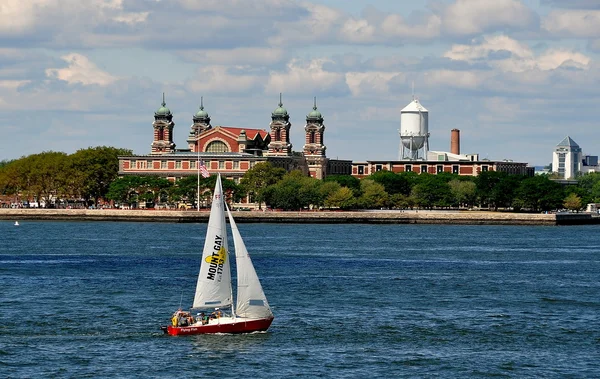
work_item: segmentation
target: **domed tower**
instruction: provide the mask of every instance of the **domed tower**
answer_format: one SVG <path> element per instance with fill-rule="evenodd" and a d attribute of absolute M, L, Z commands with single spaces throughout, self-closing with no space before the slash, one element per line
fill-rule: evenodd
<path fill-rule="evenodd" d="M 278 106 L 272 113 L 272 120 L 270 124 L 270 135 L 271 141 L 268 146 L 268 154 L 271 156 L 292 156 L 292 146 L 289 137 L 289 132 L 291 125 L 289 121 L 289 115 L 287 111 L 283 106 L 281 92 L 280 94 L 280 100 Z"/>
<path fill-rule="evenodd" d="M 173 116 L 169 108 L 166 108 L 165 97 L 163 92 L 163 100 L 159 109 L 155 112 L 153 125 L 154 133 L 154 137 L 151 146 L 151 154 L 161 154 L 172 153 L 175 149 L 175 144 L 173 141 L 173 128 L 175 124 L 172 120 Z"/>
<path fill-rule="evenodd" d="M 208 114 L 204 109 L 203 104 L 203 97 L 201 97 L 201 103 L 200 107 L 198 111 L 193 117 L 193 122 L 187 141 L 190 150 L 196 152 L 197 150 L 197 141 L 199 140 L 199 136 L 204 132 L 211 129 L 212 127 L 210 123 L 211 120 Z"/>
<path fill-rule="evenodd" d="M 323 138 L 325 127 L 323 123 L 324 120 L 321 113 L 318 111 L 315 96 L 314 101 L 313 110 L 306 116 L 305 135 L 305 143 L 303 150 L 304 156 L 308 165 L 310 175 L 316 178 L 321 179 L 325 176 L 325 172 L 327 164 L 327 160 L 325 156 L 326 147 L 323 143 Z"/>

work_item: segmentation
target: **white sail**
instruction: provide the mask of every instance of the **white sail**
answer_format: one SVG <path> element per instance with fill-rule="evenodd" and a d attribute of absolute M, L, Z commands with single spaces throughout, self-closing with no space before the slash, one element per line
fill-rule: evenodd
<path fill-rule="evenodd" d="M 227 231 L 226 226 L 223 193 L 220 174 L 217 179 L 213 196 L 206 237 L 202 257 L 195 295 L 193 304 L 193 308 L 225 307 L 232 304 L 232 297 L 231 274 L 227 240 Z"/>
<path fill-rule="evenodd" d="M 254 319 L 259 319 L 273 317 L 272 313 L 253 265 L 250 257 L 231 213 L 227 206 L 227 211 L 233 236 L 236 259 L 237 273 L 237 291 L 236 314 L 240 317 Z"/>

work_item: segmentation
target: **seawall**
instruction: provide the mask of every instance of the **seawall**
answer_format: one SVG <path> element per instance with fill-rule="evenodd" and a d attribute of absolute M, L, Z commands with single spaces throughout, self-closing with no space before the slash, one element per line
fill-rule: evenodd
<path fill-rule="evenodd" d="M 240 211 L 233 212 L 235 218 L 238 223 L 361 223 L 384 224 L 442 224 L 487 225 L 571 225 L 600 224 L 600 218 L 587 213 L 540 214 L 473 211 L 420 211 L 367 211 L 359 212 L 355 211 L 343 212 L 336 211 L 300 212 L 282 212 Z M 25 220 L 78 221 L 121 221 L 144 222 L 173 222 L 177 223 L 190 222 L 208 222 L 209 211 L 134 210 L 95 209 L 0 209 L 0 220 L 20 221 Z"/>

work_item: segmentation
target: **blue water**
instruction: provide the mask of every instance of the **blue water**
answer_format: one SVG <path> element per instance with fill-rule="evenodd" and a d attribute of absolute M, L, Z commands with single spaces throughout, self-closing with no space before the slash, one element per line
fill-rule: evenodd
<path fill-rule="evenodd" d="M 24 222 L 18 228 L 5 221 L 0 224 L 0 376 L 13 378 L 28 377 L 205 377 L 411 377 L 600 377 L 600 229 L 596 226 L 572 227 L 397 225 L 307 225 L 239 224 L 276 317 L 269 331 L 261 334 L 166 337 L 159 328 L 181 304 L 189 306 L 193 296 L 205 224 Z"/>

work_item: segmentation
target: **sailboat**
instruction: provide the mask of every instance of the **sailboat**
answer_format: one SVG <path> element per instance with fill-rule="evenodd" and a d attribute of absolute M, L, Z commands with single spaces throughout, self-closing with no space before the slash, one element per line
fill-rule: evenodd
<path fill-rule="evenodd" d="M 14 226 L 19 226 L 20 225 L 18 221 L 15 221 Z"/>
<path fill-rule="evenodd" d="M 267 330 L 274 318 L 247 250 L 231 213 L 224 199 L 220 174 L 218 175 L 213 196 L 206 236 L 193 304 L 190 311 L 177 310 L 171 317 L 171 324 L 160 328 L 170 335 L 187 335 L 221 333 L 247 333 Z M 237 272 L 237 300 L 234 305 L 225 213 L 227 213 L 233 237 Z"/>

